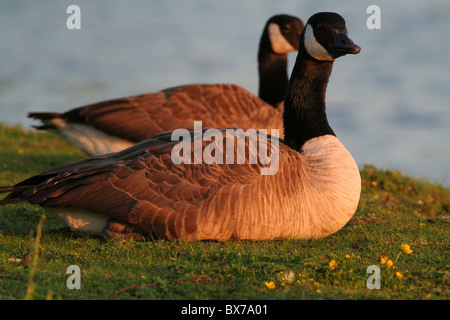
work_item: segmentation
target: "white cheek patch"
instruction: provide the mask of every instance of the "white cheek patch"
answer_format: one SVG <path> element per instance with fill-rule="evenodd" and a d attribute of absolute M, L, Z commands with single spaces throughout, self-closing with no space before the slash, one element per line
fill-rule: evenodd
<path fill-rule="evenodd" d="M 274 23 L 270 23 L 268 29 L 269 39 L 271 43 L 272 49 L 275 53 L 282 54 L 288 53 L 291 52 L 296 51 L 296 50 L 286 39 L 282 34 L 279 25 Z"/>
<path fill-rule="evenodd" d="M 317 41 L 314 35 L 312 27 L 308 24 L 305 28 L 304 41 L 304 45 L 306 50 L 310 56 L 318 60 L 332 61 L 336 59 Z"/>

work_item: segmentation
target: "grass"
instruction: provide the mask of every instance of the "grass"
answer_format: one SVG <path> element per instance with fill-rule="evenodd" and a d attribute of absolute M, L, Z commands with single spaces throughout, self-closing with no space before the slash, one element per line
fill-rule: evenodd
<path fill-rule="evenodd" d="M 215 242 L 194 242 L 153 240 L 146 242 L 122 241 L 107 241 L 91 237 L 79 237 L 66 231 L 55 231 L 64 225 L 38 207 L 25 204 L 0 206 L 0 299 L 7 300 L 32 299 L 75 300 L 98 299 L 104 300 L 141 299 L 159 299 L 176 300 L 180 299 L 267 300 L 328 299 L 340 300 L 355 299 L 402 299 L 449 300 L 449 258 L 450 190 L 441 186 L 413 179 L 395 171 L 382 170 L 366 165 L 362 170 L 362 196 L 356 214 L 342 230 L 324 239 L 302 241 L 296 240 L 255 242 L 245 241 Z M 24 130 L 18 126 L 0 125 L 0 186 L 10 185 L 55 166 L 84 156 L 81 152 L 54 135 Z M 381 288 L 370 290 L 366 284 L 368 277 L 367 268 L 372 265 L 379 266 L 381 273 Z M 66 282 L 72 274 L 67 272 L 67 267 L 77 265 L 81 273 L 81 289 L 69 289 Z M 408 254 L 402 249 L 402 244 L 408 244 L 412 252 Z M 394 264 L 382 263 L 381 258 L 386 256 Z"/>

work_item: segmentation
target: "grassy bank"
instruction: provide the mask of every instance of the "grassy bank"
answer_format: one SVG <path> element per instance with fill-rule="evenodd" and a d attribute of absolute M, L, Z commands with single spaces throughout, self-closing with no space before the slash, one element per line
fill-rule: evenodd
<path fill-rule="evenodd" d="M 188 243 L 181 241 L 170 242 L 159 240 L 144 242 L 123 241 L 109 242 L 90 237 L 78 237 L 66 231 L 54 231 L 63 226 L 49 214 L 41 221 L 44 211 L 36 206 L 21 204 L 0 207 L 0 299 L 167 299 L 449 299 L 449 256 L 450 190 L 437 185 L 409 178 L 398 172 L 380 170 L 372 166 L 366 166 L 362 171 L 362 195 L 357 212 L 350 222 L 339 232 L 324 239 L 305 241 L 281 241 L 249 242 L 245 241 Z M 0 124 L 0 186 L 11 185 L 30 176 L 60 164 L 83 157 L 82 153 L 54 135 L 29 131 Z M 372 265 L 379 266 L 381 274 L 380 289 L 369 289 L 366 284 L 368 277 L 367 268 Z M 72 274 L 66 272 L 70 265 L 78 265 L 81 275 L 81 289 L 68 289 L 67 281 Z"/>

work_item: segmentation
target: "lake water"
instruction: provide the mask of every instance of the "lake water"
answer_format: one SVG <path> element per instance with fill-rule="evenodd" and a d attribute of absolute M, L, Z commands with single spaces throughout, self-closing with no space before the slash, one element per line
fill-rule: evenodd
<path fill-rule="evenodd" d="M 363 48 L 359 55 L 342 57 L 335 62 L 327 94 L 328 120 L 339 138 L 353 155 L 359 166 L 370 163 L 385 169 L 400 170 L 413 176 L 450 186 L 450 42 L 448 36 L 450 29 L 450 0 L 429 1 L 385 0 L 324 1 L 242 0 L 212 1 L 185 0 L 149 1 L 65 0 L 1 0 L 0 5 L 0 122 L 12 124 L 21 123 L 26 129 L 34 123 L 25 116 L 30 111 L 61 111 L 102 100 L 156 91 L 181 84 L 226 82 L 237 84 L 256 94 L 258 80 L 256 56 L 259 39 L 266 20 L 274 14 L 285 13 L 298 16 L 305 22 L 313 14 L 320 11 L 335 11 L 346 19 L 350 37 Z M 81 10 L 81 30 L 69 30 L 66 26 L 67 6 L 77 4 Z M 371 4 L 381 8 L 381 29 L 368 30 L 366 22 L 370 15 L 366 11 Z M 290 69 L 295 58 L 294 53 L 290 58 Z"/>

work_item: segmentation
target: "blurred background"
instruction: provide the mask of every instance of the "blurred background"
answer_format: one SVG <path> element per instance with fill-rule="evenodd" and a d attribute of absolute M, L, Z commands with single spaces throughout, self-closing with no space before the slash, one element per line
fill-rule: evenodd
<path fill-rule="evenodd" d="M 36 123 L 26 117 L 29 111 L 62 111 L 103 100 L 157 91 L 174 86 L 192 83 L 235 83 L 256 94 L 258 89 L 257 50 L 263 27 L 269 17 L 275 14 L 286 13 L 300 17 L 305 23 L 312 14 L 321 11 L 335 11 L 346 19 L 349 36 L 363 49 L 359 55 L 343 57 L 335 62 L 327 94 L 327 110 L 330 123 L 338 137 L 352 154 L 359 166 L 373 164 L 384 169 L 399 170 L 414 177 L 450 186 L 450 42 L 448 36 L 450 29 L 450 1 L 388 0 L 317 1 L 309 0 L 231 0 L 223 1 L 179 0 L 153 1 L 145 0 L 121 1 L 95 0 L 1 0 L 0 5 L 0 123 L 21 124 L 25 129 Z M 66 8 L 73 3 L 81 8 L 81 30 L 68 30 Z M 381 8 L 381 30 L 369 30 L 365 24 L 370 15 L 365 11 L 373 3 Z M 290 73 L 296 54 L 290 54 Z"/>

